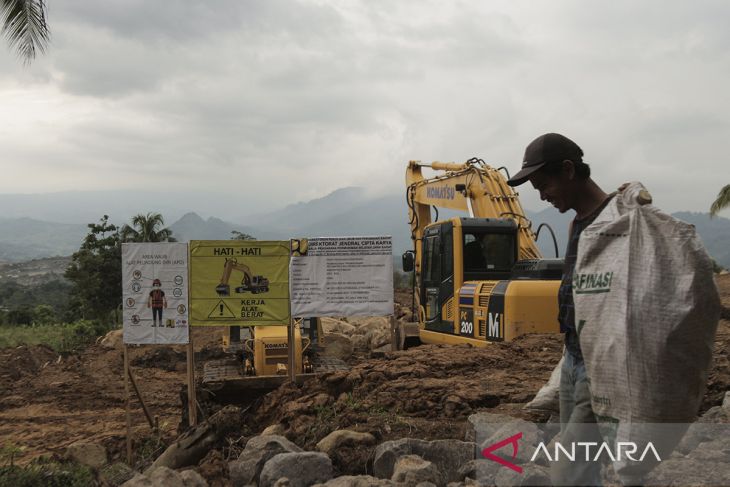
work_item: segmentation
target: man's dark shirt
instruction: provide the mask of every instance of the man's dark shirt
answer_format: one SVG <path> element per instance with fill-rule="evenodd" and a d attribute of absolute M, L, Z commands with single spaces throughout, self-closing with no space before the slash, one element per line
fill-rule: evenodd
<path fill-rule="evenodd" d="M 575 324 L 575 312 L 572 285 L 573 275 L 577 257 L 578 242 L 582 231 L 591 224 L 606 206 L 613 196 L 612 193 L 593 213 L 582 219 L 573 219 L 567 247 L 565 254 L 565 263 L 563 276 L 558 295 L 559 313 L 558 317 L 561 332 L 565 334 L 565 341 L 566 349 L 575 357 L 582 359 L 582 355 Z"/>

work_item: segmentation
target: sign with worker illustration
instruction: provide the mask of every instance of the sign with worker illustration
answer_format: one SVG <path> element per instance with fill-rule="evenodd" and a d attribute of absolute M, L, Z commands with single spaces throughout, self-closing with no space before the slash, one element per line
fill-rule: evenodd
<path fill-rule="evenodd" d="M 189 335 L 188 302 L 188 251 L 186 243 L 122 243 L 123 328 L 123 341 L 128 344 L 187 344 Z"/>
<path fill-rule="evenodd" d="M 225 240 L 221 241 L 190 241 L 191 294 L 190 299 L 192 326 L 220 326 L 289 325 L 289 241 L 263 241 Z"/>
<path fill-rule="evenodd" d="M 297 317 L 312 316 L 387 316 L 394 313 L 392 236 L 376 236 L 374 237 L 328 237 L 294 240 L 292 246 L 292 257 L 290 274 L 292 302 L 292 314 Z"/>

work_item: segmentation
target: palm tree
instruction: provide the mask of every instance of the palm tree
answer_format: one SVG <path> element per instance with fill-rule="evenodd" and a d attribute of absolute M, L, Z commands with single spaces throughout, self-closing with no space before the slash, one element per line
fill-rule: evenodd
<path fill-rule="evenodd" d="M 716 200 L 712 204 L 710 210 L 710 216 L 711 218 L 717 215 L 723 209 L 730 206 L 730 184 L 722 188 L 719 193 Z"/>
<path fill-rule="evenodd" d="M 169 228 L 164 228 L 164 219 L 160 213 L 147 213 L 147 215 L 139 214 L 131 218 L 132 226 L 125 224 L 120 230 L 122 241 L 127 242 L 173 242 L 177 240 L 172 237 L 172 232 Z"/>
<path fill-rule="evenodd" d="M 48 43 L 50 33 L 46 21 L 46 7 L 45 0 L 0 0 L 0 21 L 2 21 L 2 32 L 7 39 L 10 46 L 16 48 L 19 55 L 26 64 L 30 63 L 35 57 L 37 51 L 44 52 Z"/>

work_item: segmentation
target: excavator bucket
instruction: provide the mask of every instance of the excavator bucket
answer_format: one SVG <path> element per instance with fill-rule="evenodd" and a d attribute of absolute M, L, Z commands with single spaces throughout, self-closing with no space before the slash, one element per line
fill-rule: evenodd
<path fill-rule="evenodd" d="M 230 294 L 230 286 L 226 284 L 218 284 L 220 285 L 216 286 L 216 291 L 219 296 L 229 296 Z"/>

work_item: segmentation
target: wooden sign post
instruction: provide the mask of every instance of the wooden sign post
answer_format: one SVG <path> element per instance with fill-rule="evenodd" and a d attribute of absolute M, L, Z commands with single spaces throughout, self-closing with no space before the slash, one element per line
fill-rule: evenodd
<path fill-rule="evenodd" d="M 132 466 L 132 444 L 131 421 L 130 399 L 129 388 L 129 363 L 128 348 L 127 344 L 123 344 L 124 374 L 125 401 L 126 417 L 126 439 L 127 461 L 128 465 Z"/>

